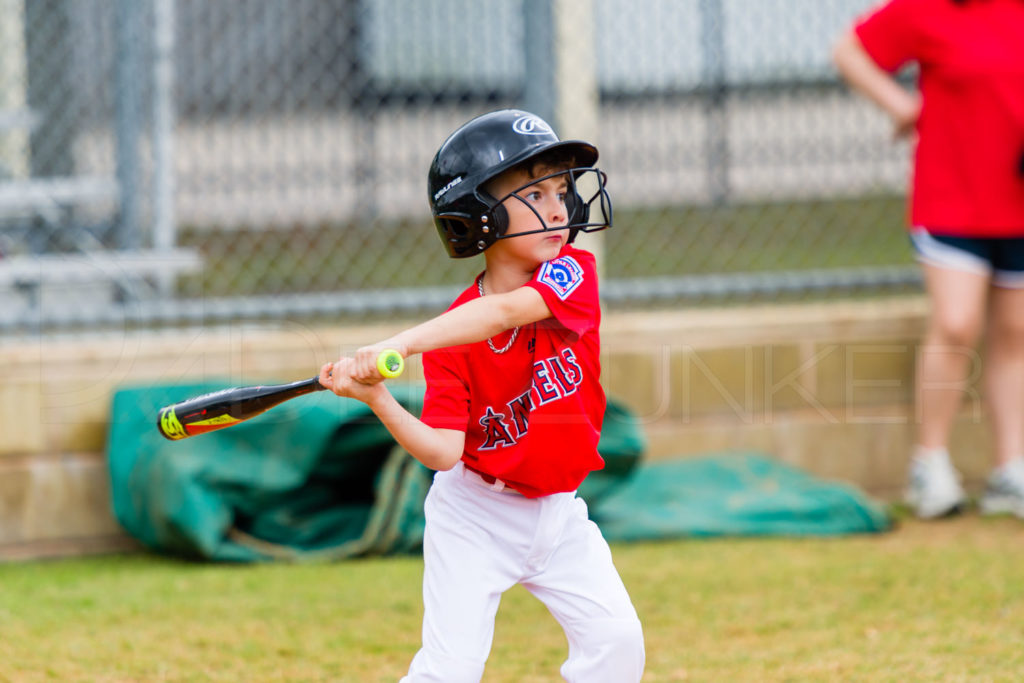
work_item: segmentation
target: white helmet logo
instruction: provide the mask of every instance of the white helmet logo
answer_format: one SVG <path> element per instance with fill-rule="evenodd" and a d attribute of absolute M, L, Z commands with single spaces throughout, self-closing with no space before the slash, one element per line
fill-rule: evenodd
<path fill-rule="evenodd" d="M 539 117 L 531 115 L 525 115 L 515 120 L 512 127 L 515 132 L 522 135 L 552 135 L 553 131 L 549 125 Z"/>

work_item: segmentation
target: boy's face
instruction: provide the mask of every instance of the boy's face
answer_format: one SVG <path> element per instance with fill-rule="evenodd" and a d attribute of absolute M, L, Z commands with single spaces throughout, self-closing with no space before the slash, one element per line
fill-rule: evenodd
<path fill-rule="evenodd" d="M 538 259 L 538 264 L 555 258 L 568 239 L 569 232 L 565 227 L 568 223 L 568 213 L 565 202 L 568 185 L 566 174 L 560 174 L 531 183 L 532 178 L 526 171 L 512 170 L 496 178 L 490 190 L 497 197 L 506 197 L 502 203 L 508 215 L 508 227 L 504 236 L 511 238 L 498 240 L 488 251 L 496 248 L 516 252 L 525 257 Z M 542 176 L 555 171 L 548 170 L 538 174 Z"/>

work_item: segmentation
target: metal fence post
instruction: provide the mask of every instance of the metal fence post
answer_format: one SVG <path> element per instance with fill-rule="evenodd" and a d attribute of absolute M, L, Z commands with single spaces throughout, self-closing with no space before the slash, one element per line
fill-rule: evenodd
<path fill-rule="evenodd" d="M 175 181 L 174 158 L 174 142 L 175 108 L 173 95 L 174 79 L 175 13 L 174 0 L 155 0 L 153 91 L 154 200 L 153 217 L 153 246 L 158 249 L 170 249 L 176 245 L 176 222 L 174 204 Z M 165 295 L 170 294 L 174 279 L 167 277 L 158 282 L 161 293 Z"/>
<path fill-rule="evenodd" d="M 556 52 L 555 40 L 556 36 L 554 3 L 559 0 L 523 0 L 524 20 L 524 43 L 523 47 L 526 75 L 523 92 L 523 108 L 549 122 L 558 130 L 556 115 L 558 97 L 555 65 L 560 56 Z"/>
<path fill-rule="evenodd" d="M 139 141 L 141 126 L 141 107 L 142 71 L 140 67 L 142 52 L 140 48 L 141 30 L 141 4 L 136 0 L 117 0 L 115 12 L 116 52 L 115 60 L 116 140 L 117 175 L 120 194 L 120 214 L 113 234 L 113 247 L 124 249 L 137 248 L 140 244 L 139 228 L 140 224 L 139 195 L 141 190 L 140 183 Z"/>
<path fill-rule="evenodd" d="M 26 72 L 25 15 L 23 3 L 16 0 L 1 0 L 0 5 L 0 178 L 24 178 L 28 176 L 29 134 L 33 117 L 27 107 L 26 94 Z"/>
<path fill-rule="evenodd" d="M 375 89 L 367 68 L 365 39 L 367 12 L 359 0 L 344 0 L 337 8 L 341 36 L 339 51 L 343 58 L 340 63 L 338 76 L 348 96 L 348 105 L 353 124 L 351 143 L 355 147 L 354 176 L 353 184 L 356 188 L 356 207 L 354 213 L 355 222 L 361 225 L 369 225 L 378 213 L 377 184 L 379 173 L 377 166 L 377 128 L 376 123 L 380 101 L 374 99 Z"/>
<path fill-rule="evenodd" d="M 707 130 L 705 141 L 705 150 L 707 161 L 709 195 L 713 204 L 724 204 L 730 195 L 730 163 L 727 109 L 727 90 L 725 60 L 725 21 L 722 0 L 699 0 L 699 10 L 701 26 L 702 80 L 708 91 L 705 107 Z"/>

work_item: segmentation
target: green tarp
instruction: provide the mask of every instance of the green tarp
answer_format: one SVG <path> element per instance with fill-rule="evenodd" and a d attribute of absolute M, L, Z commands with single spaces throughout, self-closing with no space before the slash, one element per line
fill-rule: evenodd
<path fill-rule="evenodd" d="M 757 454 L 731 453 L 654 462 L 643 466 L 625 483 L 607 496 L 591 513 L 607 539 L 621 541 L 675 538 L 680 536 L 831 535 L 885 531 L 892 525 L 888 510 L 851 485 L 821 479 L 768 457 Z"/>
<path fill-rule="evenodd" d="M 365 555 L 416 552 L 421 548 L 423 525 L 422 504 L 433 475 L 401 449 L 363 404 L 323 392 L 294 399 L 242 425 L 176 442 L 165 441 L 155 429 L 155 416 L 163 405 L 228 386 L 225 382 L 125 388 L 113 397 L 107 450 L 114 514 L 128 532 L 155 551 L 203 560 L 247 562 L 275 559 L 332 560 Z M 645 443 L 639 422 L 622 404 L 611 400 L 599 449 L 608 465 L 586 479 L 580 491 L 609 540 L 675 537 L 685 535 L 779 533 L 796 534 L 831 534 L 879 531 L 888 527 L 886 511 L 851 487 L 818 480 L 763 456 L 743 455 L 640 464 Z M 395 383 L 396 398 L 414 414 L 420 409 L 423 386 Z"/>

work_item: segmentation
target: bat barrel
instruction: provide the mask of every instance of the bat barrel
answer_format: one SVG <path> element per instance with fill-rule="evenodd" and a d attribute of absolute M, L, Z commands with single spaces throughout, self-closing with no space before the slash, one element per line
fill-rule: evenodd
<path fill-rule="evenodd" d="M 287 400 L 323 389 L 315 377 L 288 384 L 228 388 L 166 406 L 159 411 L 156 427 L 164 437 L 171 440 L 178 440 L 199 434 L 224 428 L 252 418 Z"/>

